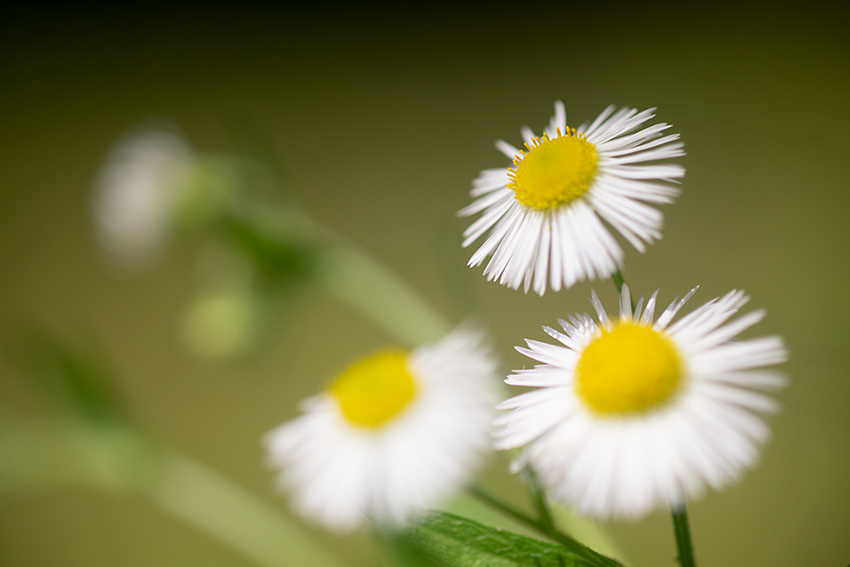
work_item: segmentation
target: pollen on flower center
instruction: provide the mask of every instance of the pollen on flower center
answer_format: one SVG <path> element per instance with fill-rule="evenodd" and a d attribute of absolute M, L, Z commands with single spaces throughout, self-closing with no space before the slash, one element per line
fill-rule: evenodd
<path fill-rule="evenodd" d="M 672 396 L 682 380 L 682 362 L 676 347 L 669 338 L 650 327 L 630 322 L 623 322 L 613 329 L 605 331 L 585 348 L 577 364 L 575 388 L 578 395 L 596 414 L 615 415 L 643 412 L 663 403 Z"/>
<path fill-rule="evenodd" d="M 363 427 L 376 428 L 382 426 L 400 413 L 416 395 L 417 385 L 413 375 L 407 369 L 407 353 L 400 351 L 388 351 L 371 356 L 356 362 L 334 380 L 330 386 L 330 393 L 336 398 L 343 416 L 352 424 Z"/>
<path fill-rule="evenodd" d="M 533 138 L 530 145 L 525 143 L 526 151 L 522 151 L 513 161 L 515 167 L 507 170 L 511 181 L 506 186 L 514 191 L 515 197 L 520 204 L 540 210 L 549 210 L 570 202 L 582 196 L 587 190 L 597 170 L 598 155 L 594 145 L 588 142 L 583 135 L 569 129 L 563 136 L 558 129 L 556 137 L 552 138 L 545 134 L 540 138 Z"/>

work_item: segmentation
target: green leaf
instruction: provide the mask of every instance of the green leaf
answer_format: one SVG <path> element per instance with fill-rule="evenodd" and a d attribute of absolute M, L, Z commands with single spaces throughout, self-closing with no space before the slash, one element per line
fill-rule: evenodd
<path fill-rule="evenodd" d="M 11 343 L 0 345 L 3 355 L 8 355 L 24 376 L 30 377 L 39 388 L 65 411 L 108 428 L 118 424 L 127 425 L 132 421 L 125 402 L 114 379 L 106 370 L 99 357 L 52 337 L 33 323 L 25 321 L 19 324 Z"/>
<path fill-rule="evenodd" d="M 441 512 L 432 512 L 422 522 L 408 529 L 408 536 L 413 546 L 440 563 L 449 567 L 588 567 L 594 565 L 560 546 L 483 525 L 467 519 Z"/>
<path fill-rule="evenodd" d="M 443 567 L 441 563 L 436 562 L 433 558 L 425 554 L 422 550 L 415 546 L 409 537 L 405 533 L 397 534 L 399 533 L 385 532 L 379 529 L 375 531 L 379 543 L 383 551 L 382 558 L 386 561 L 379 561 L 379 565 L 386 567 Z"/>

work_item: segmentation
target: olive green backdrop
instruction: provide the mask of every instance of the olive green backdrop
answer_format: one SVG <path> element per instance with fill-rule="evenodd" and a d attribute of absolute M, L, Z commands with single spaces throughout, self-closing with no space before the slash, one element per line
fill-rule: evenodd
<path fill-rule="evenodd" d="M 624 275 L 641 295 L 660 288 L 663 302 L 701 283 L 694 306 L 734 288 L 744 288 L 769 316 L 751 335 L 781 334 L 790 348 L 789 387 L 779 394 L 783 411 L 770 420 L 774 434 L 758 468 L 729 490 L 709 494 L 691 507 L 697 559 L 704 566 L 845 566 L 850 560 L 850 301 L 848 268 L 850 45 L 847 13 L 826 4 L 806 3 L 793 10 L 715 6 L 702 12 L 650 6 L 582 9 L 515 4 L 459 12 L 448 6 L 415 13 L 365 7 L 202 9 L 173 12 L 28 11 L 5 18 L 0 41 L 0 298 L 0 402 L 21 416 L 44 417 L 55 412 L 5 349 L 28 324 L 104 355 L 137 419 L 153 434 L 221 471 L 287 514 L 286 499 L 274 494 L 259 442 L 264 431 L 295 415 L 298 400 L 315 391 L 349 359 L 386 343 L 387 337 L 345 307 L 307 289 L 291 296 L 268 349 L 247 360 L 214 363 L 191 356 L 178 338 L 179 313 L 193 293 L 195 246 L 185 242 L 171 249 L 152 270 L 135 278 L 118 277 L 103 261 L 90 226 L 90 183 L 106 150 L 126 129 L 151 118 L 171 118 L 199 149 L 226 147 L 232 124 L 251 124 L 269 138 L 293 191 L 312 215 L 364 245 L 456 320 L 466 314 L 454 286 L 471 291 L 475 310 L 490 325 L 507 368 L 525 363 L 512 348 L 526 338 L 544 338 L 539 326 L 587 308 L 592 285 L 610 303 L 614 296 L 611 282 L 596 282 L 539 298 L 485 282 L 478 269 L 467 269 L 459 235 L 468 223 L 453 216 L 468 200 L 469 182 L 482 169 L 506 164 L 492 144 L 497 137 L 517 144 L 523 123 L 539 130 L 561 97 L 573 125 L 592 118 L 609 104 L 658 108 L 658 118 L 681 132 L 688 151 L 682 197 L 665 211 L 664 239 L 642 255 L 629 248 Z M 0 564 L 12 566 L 248 566 L 244 557 L 132 496 L 65 488 L 47 493 L 0 493 Z M 608 525 L 635 567 L 672 565 L 675 553 L 669 517 L 661 512 L 635 523 Z M 336 553 L 353 557 L 353 566 L 382 564 L 367 533 L 335 539 L 312 529 Z M 497 455 L 481 480 L 523 502 L 519 487 Z"/>

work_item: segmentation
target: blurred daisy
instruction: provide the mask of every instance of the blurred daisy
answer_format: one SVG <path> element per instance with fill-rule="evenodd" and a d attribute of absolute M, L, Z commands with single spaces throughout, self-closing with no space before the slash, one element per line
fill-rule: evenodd
<path fill-rule="evenodd" d="M 302 415 L 270 432 L 265 439 L 272 466 L 280 469 L 279 484 L 290 491 L 296 511 L 334 531 L 350 531 L 368 518 L 389 527 L 404 525 L 420 508 L 432 506 L 462 485 L 491 444 L 496 364 L 480 333 L 459 329 L 433 345 L 421 346 L 409 352 L 385 351 L 356 362 L 332 382 L 326 391 L 302 402 Z"/>
<path fill-rule="evenodd" d="M 624 286 L 620 301 L 620 320 L 610 319 L 595 294 L 591 297 L 599 322 L 584 314 L 559 321 L 565 332 L 544 328 L 561 346 L 531 340 L 519 352 L 543 364 L 517 371 L 506 379 L 507 384 L 538 388 L 503 402 L 498 408 L 514 410 L 497 419 L 497 448 L 504 449 L 527 447 L 513 465 L 515 471 L 530 463 L 553 499 L 572 505 L 578 512 L 599 518 L 637 518 L 664 504 L 675 507 L 702 493 L 706 486 L 720 490 L 757 462 L 760 447 L 770 434 L 759 414 L 777 411 L 777 403 L 762 392 L 783 386 L 782 376 L 758 368 L 785 361 L 786 351 L 780 338 L 770 337 L 738 341 L 733 338 L 762 319 L 765 312 L 754 312 L 727 322 L 749 299 L 738 290 L 709 302 L 673 324 L 673 318 L 695 290 L 672 304 L 654 321 L 657 292 L 644 304 L 641 298 L 633 312 L 628 288 Z"/>
<path fill-rule="evenodd" d="M 100 243 L 112 259 L 124 267 L 134 269 L 146 266 L 161 247 L 169 233 L 176 189 L 192 160 L 193 153 L 187 142 L 178 134 L 163 129 L 141 128 L 129 134 L 110 151 L 95 183 L 94 202 L 95 223 Z"/>
<path fill-rule="evenodd" d="M 469 266 L 478 266 L 491 255 L 483 273 L 489 278 L 516 290 L 521 285 L 542 295 L 548 286 L 557 291 L 583 280 L 608 277 L 622 265 L 624 252 L 600 219 L 608 223 L 639 251 L 661 237 L 662 214 L 650 204 L 670 203 L 679 191 L 666 183 L 684 177 L 684 169 L 679 165 L 650 163 L 685 155 L 678 134 L 661 135 L 671 126 L 663 123 L 637 129 L 654 116 L 654 108 L 640 112 L 632 108 L 609 106 L 590 125 L 584 124 L 575 129 L 567 127 L 564 103 L 556 100 L 554 116 L 539 138 L 527 127 L 523 128 L 524 151 L 500 139 L 495 146 L 513 161 L 513 166 L 484 170 L 474 182 L 470 195 L 476 200 L 457 214 L 466 216 L 483 213 L 464 233 L 463 247 L 467 247 L 489 231 L 485 243 L 470 257 Z"/>

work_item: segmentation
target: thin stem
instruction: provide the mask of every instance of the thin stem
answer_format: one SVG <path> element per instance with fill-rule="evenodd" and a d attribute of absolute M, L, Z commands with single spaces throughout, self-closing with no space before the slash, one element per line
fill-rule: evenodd
<path fill-rule="evenodd" d="M 522 524 L 538 529 L 539 522 L 530 516 L 526 514 L 485 490 L 479 486 L 470 483 L 467 487 L 467 492 L 485 504 Z"/>
<path fill-rule="evenodd" d="M 414 346 L 436 340 L 450 331 L 451 327 L 448 321 L 440 314 L 410 286 L 393 272 L 354 245 L 345 245 L 327 249 L 324 254 L 327 269 L 323 271 L 317 281 L 324 291 L 358 311 L 365 317 L 408 345 Z"/>
<path fill-rule="evenodd" d="M 683 505 L 671 508 L 673 522 L 678 552 L 678 558 L 681 567 L 696 567 L 693 550 L 686 503 L 681 504 Z"/>
<path fill-rule="evenodd" d="M 624 277 L 618 268 L 612 275 L 611 279 L 617 289 L 618 295 L 622 293 L 622 288 L 625 283 Z"/>
<path fill-rule="evenodd" d="M 346 564 L 332 554 L 304 528 L 240 485 L 199 462 L 177 453 L 154 447 L 134 430 L 117 427 L 93 426 L 87 422 L 72 420 L 33 423 L 15 420 L 2 420 L 0 424 L 0 497 L 8 492 L 33 492 L 70 487 L 81 487 L 113 493 L 138 494 L 187 525 L 224 543 L 260 567 L 276 567 L 291 565 L 317 565 L 340 567 Z"/>
<path fill-rule="evenodd" d="M 289 211 L 270 211 L 264 208 L 243 207 L 233 213 L 232 222 L 238 229 L 238 233 L 246 233 L 263 244 L 263 253 L 283 255 L 295 244 L 316 247 L 317 263 L 311 276 L 318 288 L 355 310 L 401 342 L 413 346 L 436 340 L 451 330 L 451 324 L 410 284 L 350 240 L 329 228 L 313 221 L 305 215 Z"/>
<path fill-rule="evenodd" d="M 198 462 L 177 454 L 166 457 L 163 479 L 146 490 L 148 497 L 161 508 L 193 527 L 222 541 L 252 560 L 255 564 L 267 567 L 278 567 L 282 565 L 318 565 L 339 566 L 343 564 L 323 547 L 316 544 L 305 531 L 238 485 Z"/>
<path fill-rule="evenodd" d="M 621 563 L 598 553 L 557 529 L 552 521 L 550 516 L 548 521 L 533 518 L 476 485 L 468 485 L 467 490 L 470 494 L 489 506 L 524 525 L 531 528 L 558 543 L 572 553 L 599 567 L 622 567 Z"/>
<path fill-rule="evenodd" d="M 542 523 L 550 530 L 555 530 L 555 523 L 543 490 L 538 481 L 536 474 L 533 469 L 527 466 L 522 470 L 522 477 L 529 492 L 529 495 Z"/>
<path fill-rule="evenodd" d="M 611 278 L 618 292 L 618 296 L 622 295 L 622 291 L 623 287 L 626 283 L 622 273 L 619 269 L 613 273 Z M 632 311 L 633 313 L 635 308 L 635 304 L 634 295 L 631 295 L 631 300 L 630 300 Z"/>

